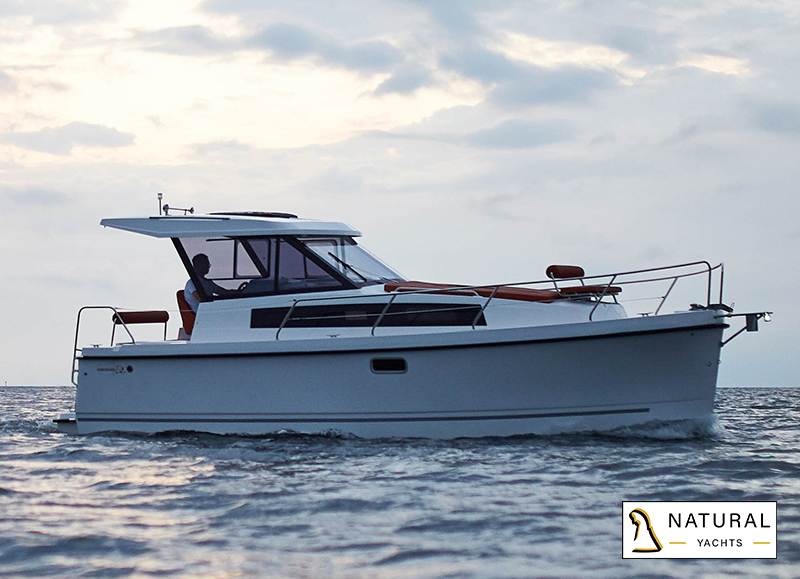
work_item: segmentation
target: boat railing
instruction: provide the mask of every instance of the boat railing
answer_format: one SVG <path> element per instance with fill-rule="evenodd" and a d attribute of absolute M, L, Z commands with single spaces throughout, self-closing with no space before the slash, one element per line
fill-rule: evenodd
<path fill-rule="evenodd" d="M 622 287 L 663 282 L 669 284 L 662 294 L 639 299 L 657 301 L 654 311 L 640 315 L 658 315 L 679 281 L 689 278 L 706 277 L 705 307 L 711 306 L 715 272 L 719 273 L 717 303 L 722 303 L 724 276 L 724 265 L 720 263 L 714 266 L 705 260 L 658 267 L 632 270 L 608 274 L 518 282 L 502 284 L 472 285 L 438 285 L 430 288 L 409 286 L 405 287 L 399 282 L 370 328 L 370 335 L 374 336 L 377 329 L 390 313 L 391 307 L 399 297 L 416 296 L 430 294 L 464 294 L 485 298 L 471 325 L 473 330 L 477 327 L 487 308 L 504 288 L 545 287 L 554 288 L 554 301 L 564 299 L 590 300 L 594 304 L 587 317 L 591 322 L 598 307 L 607 298 L 619 301 L 617 296 Z M 278 326 L 275 336 L 276 340 L 291 321 L 306 319 L 293 317 L 299 305 L 342 300 L 353 301 L 353 295 L 336 297 L 295 298 Z M 372 303 L 382 297 L 377 295 L 366 295 L 361 298 Z M 564 291 L 570 288 L 584 290 L 575 293 Z M 425 309 L 417 311 L 411 310 L 404 313 L 424 313 Z"/>
<path fill-rule="evenodd" d="M 129 337 L 132 344 L 136 344 L 136 340 L 129 326 L 137 324 L 164 324 L 164 341 L 167 337 L 167 323 L 169 319 L 169 312 L 157 310 L 141 311 L 125 310 L 114 306 L 104 305 L 91 305 L 80 308 L 77 315 L 73 354 L 71 381 L 77 387 L 78 360 L 83 348 L 78 348 L 82 316 L 85 310 L 107 310 L 111 312 L 112 330 L 109 344 L 113 347 L 117 326 L 121 326 Z M 101 344 L 94 344 L 96 348 Z"/>

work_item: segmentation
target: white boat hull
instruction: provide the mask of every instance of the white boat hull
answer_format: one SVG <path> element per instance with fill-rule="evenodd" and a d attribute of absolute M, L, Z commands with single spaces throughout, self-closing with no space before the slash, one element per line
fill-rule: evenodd
<path fill-rule="evenodd" d="M 726 326 L 712 309 L 670 315 L 531 328 L 453 332 L 423 335 L 209 344 L 158 344 L 85 349 L 80 364 L 75 417 L 62 419 L 58 427 L 83 434 L 111 430 L 150 433 L 177 429 L 216 433 L 264 434 L 282 431 L 350 433 L 362 437 L 420 437 L 443 438 L 501 436 L 605 430 L 657 420 L 663 421 L 705 418 L 713 412 L 722 332 Z M 390 360 L 388 372 L 373 371 L 375 360 Z M 406 371 L 391 371 L 400 359 L 405 362 Z"/>

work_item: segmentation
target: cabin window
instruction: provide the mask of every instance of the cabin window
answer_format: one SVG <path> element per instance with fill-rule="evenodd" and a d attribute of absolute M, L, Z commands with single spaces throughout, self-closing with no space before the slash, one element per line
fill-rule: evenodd
<path fill-rule="evenodd" d="M 452 326 L 485 326 L 486 322 L 480 306 L 476 305 L 440 303 L 393 303 L 380 321 L 379 327 Z M 385 304 L 377 303 L 340 304 L 297 306 L 283 327 L 292 328 L 372 327 L 385 309 Z M 251 313 L 251 328 L 279 328 L 289 312 L 289 307 L 253 309 Z"/>
<path fill-rule="evenodd" d="M 225 299 L 282 293 L 295 293 L 354 288 L 346 276 L 340 274 L 315 254 L 305 249 L 304 245 L 293 238 L 275 237 L 237 238 L 185 238 L 175 241 L 193 280 L 204 289 L 197 288 L 204 300 Z M 207 256 L 210 266 L 208 273 L 197 270 L 192 261 L 200 254 Z"/>

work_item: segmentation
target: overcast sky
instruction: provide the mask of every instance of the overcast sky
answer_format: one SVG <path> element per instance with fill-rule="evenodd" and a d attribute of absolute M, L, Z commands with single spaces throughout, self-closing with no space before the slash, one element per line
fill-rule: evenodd
<path fill-rule="evenodd" d="M 101 217 L 154 214 L 159 190 L 173 206 L 194 206 L 198 211 L 273 210 L 347 222 L 364 232 L 363 243 L 411 279 L 482 284 L 540 279 L 549 263 L 577 263 L 591 274 L 703 259 L 726 264 L 725 300 L 739 311 L 774 310 L 774 321 L 757 334 L 741 336 L 723 350 L 721 385 L 796 385 L 798 374 L 800 207 L 800 5 L 795 1 L 414 1 L 270 2 L 259 0 L 84 1 L 0 0 L 0 248 L 4 273 L 0 306 L 0 384 L 68 384 L 76 311 L 86 303 L 175 310 L 174 295 L 187 278 L 170 243 L 98 227 Z M 105 324 L 91 342 L 108 341 Z"/>

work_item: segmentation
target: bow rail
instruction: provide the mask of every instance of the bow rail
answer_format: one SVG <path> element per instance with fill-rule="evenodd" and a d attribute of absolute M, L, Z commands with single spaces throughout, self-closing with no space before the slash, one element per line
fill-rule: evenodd
<path fill-rule="evenodd" d="M 641 315 L 659 315 L 665 303 L 680 280 L 705 276 L 705 307 L 723 303 L 724 264 L 711 265 L 708 261 L 702 260 L 673 265 L 625 271 L 616 273 L 507 283 L 503 284 L 468 285 L 440 285 L 430 288 L 420 288 L 398 282 L 386 303 L 370 328 L 370 335 L 374 336 L 377 329 L 390 313 L 391 307 L 399 297 L 432 294 L 464 294 L 485 298 L 471 326 L 474 330 L 486 309 L 504 288 L 553 288 L 553 300 L 588 300 L 595 303 L 587 318 L 591 321 L 596 310 L 607 297 L 615 302 L 637 300 L 619 300 L 617 295 L 624 287 L 663 282 L 670 282 L 664 294 L 636 299 L 641 300 L 659 300 L 655 310 Z M 295 298 L 276 331 L 275 340 L 280 339 L 280 335 L 290 321 L 319 319 L 313 316 L 298 318 L 293 316 L 299 305 L 344 300 L 353 301 L 354 296 L 345 296 L 302 298 Z M 714 273 L 719 272 L 717 301 L 712 305 L 712 295 L 715 288 Z M 365 302 L 373 303 L 378 300 L 382 303 L 381 296 L 370 295 L 359 298 Z M 426 313 L 426 309 L 414 313 Z"/>

